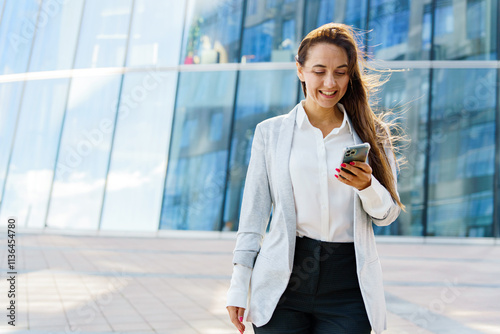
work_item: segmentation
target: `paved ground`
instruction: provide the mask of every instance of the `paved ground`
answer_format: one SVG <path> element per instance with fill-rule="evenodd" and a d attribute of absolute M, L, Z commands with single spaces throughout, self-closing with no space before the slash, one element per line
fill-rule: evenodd
<path fill-rule="evenodd" d="M 99 237 L 35 234 L 18 234 L 17 241 L 16 327 L 7 325 L 8 288 L 7 275 L 7 240 L 1 235 L 0 258 L 2 277 L 0 284 L 0 332 L 59 333 L 103 333 L 118 332 L 188 334 L 211 334 L 238 333 L 229 321 L 225 307 L 225 298 L 232 269 L 231 261 L 234 239 L 192 239 L 141 237 Z M 500 333 L 500 247 L 491 245 L 439 245 L 379 242 L 379 251 L 383 268 L 388 309 L 388 334 L 441 333 Z M 251 323 L 246 323 L 246 333 L 253 333 Z"/>

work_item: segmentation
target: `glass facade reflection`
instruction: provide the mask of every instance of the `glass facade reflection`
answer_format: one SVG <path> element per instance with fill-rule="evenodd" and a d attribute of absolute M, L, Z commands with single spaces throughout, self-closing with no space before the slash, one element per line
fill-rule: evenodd
<path fill-rule="evenodd" d="M 429 59 L 430 55 L 431 28 L 431 0 L 378 0 L 374 1 L 370 1 L 369 18 L 369 28 L 371 31 L 368 43 L 370 52 L 378 59 L 395 60 L 422 60 Z"/>
<path fill-rule="evenodd" d="M 101 230 L 130 230 L 153 231 L 157 229 L 160 215 L 161 203 L 171 128 L 177 76 L 176 72 L 165 72 L 161 73 L 149 73 L 145 76 L 141 73 L 130 73 L 125 75 L 121 95 L 108 173 L 100 226 Z M 141 221 L 140 225 L 135 222 Z"/>
<path fill-rule="evenodd" d="M 4 190 L 4 186 L 10 159 L 16 126 L 21 94 L 25 82 L 14 82 L 12 83 L 0 83 L 0 101 L 2 101 L 2 108 L 0 108 L 0 185 Z M 3 190 L 0 199 L 0 203 L 2 203 L 3 195 Z"/>
<path fill-rule="evenodd" d="M 86 0 L 83 13 L 79 39 L 74 68 L 118 67 L 124 65 L 125 56 L 132 9 L 132 0 Z"/>
<path fill-rule="evenodd" d="M 366 0 L 334 1 L 336 0 L 308 0 L 305 5 L 305 27 L 304 34 L 324 24 L 331 22 L 341 22 L 352 26 L 359 29 L 366 29 L 367 15 L 367 9 L 368 1 Z"/>
<path fill-rule="evenodd" d="M 412 235 L 418 236 L 423 234 L 424 201 L 425 186 L 424 175 L 426 156 L 427 134 L 426 135 L 428 107 L 429 83 L 429 69 L 415 69 L 411 71 L 397 72 L 392 73 L 390 80 L 385 86 L 380 96 L 380 104 L 385 108 L 390 108 L 398 122 L 396 122 L 411 139 L 409 143 L 402 140 L 397 157 L 406 160 L 399 173 L 398 186 L 400 198 L 407 208 L 407 212 L 401 212 L 398 220 L 386 228 L 375 227 L 375 231 L 380 234 Z"/>
<path fill-rule="evenodd" d="M 241 24 L 243 8 L 243 0 L 214 0 L 210 1 L 202 0 L 192 0 L 188 2 L 184 32 L 181 62 L 183 64 L 202 64 L 225 63 L 235 63 L 239 62 Z"/>
<path fill-rule="evenodd" d="M 80 27 L 84 0 L 78 0 L 76 1 L 69 1 L 65 6 L 55 7 L 49 12 L 49 7 L 41 7 L 40 20 L 46 20 L 46 24 L 41 23 L 45 21 L 40 21 L 40 28 L 37 30 L 32 52 L 37 57 L 31 57 L 31 61 L 29 69 L 30 72 L 44 71 L 63 70 L 72 69 L 77 41 Z M 47 5 L 49 1 L 43 2 Z"/>
<path fill-rule="evenodd" d="M 27 227 L 40 228 L 44 226 L 50 192 L 53 178 L 54 167 L 66 101 L 59 96 L 67 96 L 68 85 L 69 79 L 46 80 L 32 81 L 26 83 L 16 128 L 16 132 L 13 138 L 8 177 L 4 189 L 4 200 L 2 200 L 2 211 L 15 212 Z"/>
<path fill-rule="evenodd" d="M 19 217 L 19 228 L 148 232 L 167 230 L 236 231 L 255 124 L 265 119 L 288 112 L 303 98 L 293 58 L 302 38 L 312 29 L 329 22 L 342 22 L 367 32 L 361 35 L 364 49 L 375 59 L 385 60 L 385 67 L 406 70 L 394 72 L 380 93 L 377 108 L 393 110 L 392 117 L 408 135 L 410 143 L 399 142 L 398 156 L 407 160 L 398 175 L 399 194 L 407 209 L 390 227 L 375 227 L 376 234 L 387 235 L 455 237 L 500 237 L 500 106 L 498 35 L 499 0 L 213 0 L 78 0 L 70 1 L 0 0 L 0 222 L 12 215 Z"/>
<path fill-rule="evenodd" d="M 115 124 L 116 112 L 115 100 L 119 92 L 121 76 L 114 75 L 106 76 L 73 78 L 70 89 L 57 160 L 55 173 L 46 223 L 47 227 L 89 229 L 97 229 L 99 222 L 113 133 Z"/>
<path fill-rule="evenodd" d="M 493 192 L 495 161 L 495 131 L 496 105 L 495 82 L 497 82 L 497 71 L 484 69 L 469 70 L 444 69 L 436 71 L 436 80 L 432 88 L 433 102 L 432 106 L 430 160 L 429 176 L 428 235 L 459 236 L 492 236 Z"/>
<path fill-rule="evenodd" d="M 0 53 L 0 75 L 27 72 L 30 53 L 34 35 L 34 30 L 32 27 L 36 24 L 38 16 L 39 4 L 37 0 L 28 0 L 26 1 L 6 1 L 3 7 L 3 13 L 0 28 L 0 42 L 2 46 Z"/>
<path fill-rule="evenodd" d="M 220 230 L 220 226 L 226 179 L 232 116 L 232 107 L 234 100 L 236 77 L 236 71 L 218 71 L 216 72 L 190 72 L 182 73 L 179 80 L 168 167 L 160 228 L 174 229 L 213 230 Z"/>
<path fill-rule="evenodd" d="M 497 54 L 498 12 L 498 1 L 492 0 L 437 0 L 434 21 L 435 27 L 433 51 L 434 53 L 434 58 L 439 60 L 450 59 L 491 60 L 497 59 L 496 54 Z"/>
<path fill-rule="evenodd" d="M 230 151 L 229 178 L 226 189 L 223 225 L 223 230 L 236 230 L 243 193 L 245 178 L 249 162 L 254 130 L 258 123 L 268 118 L 287 113 L 295 106 L 297 99 L 297 89 L 298 79 L 294 70 L 284 70 L 280 71 L 242 71 L 240 75 L 235 110 Z"/>
<path fill-rule="evenodd" d="M 179 61 L 183 22 L 185 7 L 185 1 L 177 0 L 158 1 L 140 0 L 135 0 L 127 55 L 127 67 L 135 67 L 154 66 L 161 67 L 178 65 Z"/>
<path fill-rule="evenodd" d="M 247 2 L 247 9 L 244 26 L 241 61 L 244 62 L 292 62 L 301 40 L 302 24 L 303 20 L 302 13 L 303 12 L 304 0 L 296 0 L 292 1 L 267 1 Z"/>

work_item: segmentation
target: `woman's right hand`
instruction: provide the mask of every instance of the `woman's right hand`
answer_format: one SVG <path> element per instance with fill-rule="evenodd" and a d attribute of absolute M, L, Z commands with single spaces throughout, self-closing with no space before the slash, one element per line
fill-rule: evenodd
<path fill-rule="evenodd" d="M 241 333 L 243 333 L 245 329 L 245 325 L 243 323 L 243 318 L 245 310 L 245 308 L 238 307 L 234 306 L 228 306 L 226 307 L 229 313 L 229 316 L 231 321 L 240 332 Z"/>

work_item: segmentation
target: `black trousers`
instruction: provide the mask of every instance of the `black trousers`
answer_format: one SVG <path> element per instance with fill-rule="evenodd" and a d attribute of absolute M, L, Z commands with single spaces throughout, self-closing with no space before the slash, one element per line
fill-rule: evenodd
<path fill-rule="evenodd" d="M 278 303 L 269 322 L 261 327 L 257 327 L 252 323 L 255 334 L 370 334 L 371 328 L 362 297 L 357 276 L 354 243 L 342 243 L 324 242 L 306 237 L 297 237 L 293 268 L 289 283 Z"/>

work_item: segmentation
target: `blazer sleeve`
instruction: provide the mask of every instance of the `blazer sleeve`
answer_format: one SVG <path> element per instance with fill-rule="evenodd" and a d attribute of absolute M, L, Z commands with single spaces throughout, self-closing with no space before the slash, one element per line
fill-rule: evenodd
<path fill-rule="evenodd" d="M 389 225 L 396 220 L 400 213 L 401 209 L 385 187 L 372 175 L 371 185 L 367 188 L 360 191 L 356 189 L 355 190 L 361 201 L 365 212 L 369 215 L 374 223 L 379 226 L 385 226 Z M 397 188 L 397 166 L 394 153 L 391 148 L 390 139 L 389 138 L 384 144 L 384 150 L 391 168 L 395 185 L 396 195 L 399 200 L 399 194 Z M 383 127 L 386 132 L 388 137 L 390 136 L 390 129 L 386 126 Z"/>
<path fill-rule="evenodd" d="M 385 226 L 389 225 L 396 220 L 402 210 L 392 197 L 388 191 L 385 187 L 381 186 L 382 190 L 386 192 L 385 197 L 390 198 L 390 204 L 388 208 L 385 213 L 382 217 L 377 217 L 371 216 L 374 223 L 379 226 Z M 399 194 L 397 190 L 397 172 L 395 156 L 391 148 L 387 146 L 384 149 L 390 165 L 396 187 L 395 186 L 396 191 L 396 195 L 399 200 Z"/>
<path fill-rule="evenodd" d="M 256 257 L 260 249 L 261 243 L 265 234 L 271 211 L 272 201 L 265 156 L 266 147 L 264 138 L 260 124 L 256 127 L 252 144 L 251 154 L 245 182 L 236 243 L 233 253 L 233 264 L 240 264 L 249 268 L 253 268 Z"/>
<path fill-rule="evenodd" d="M 234 306 L 246 308 L 250 279 L 257 254 L 260 251 L 261 243 L 265 234 L 270 215 L 272 201 L 265 157 L 265 141 L 260 127 L 258 123 L 255 131 L 252 144 L 251 155 L 246 177 L 240 214 L 236 243 L 233 253 L 233 270 L 230 287 L 227 293 L 227 306 Z"/>

